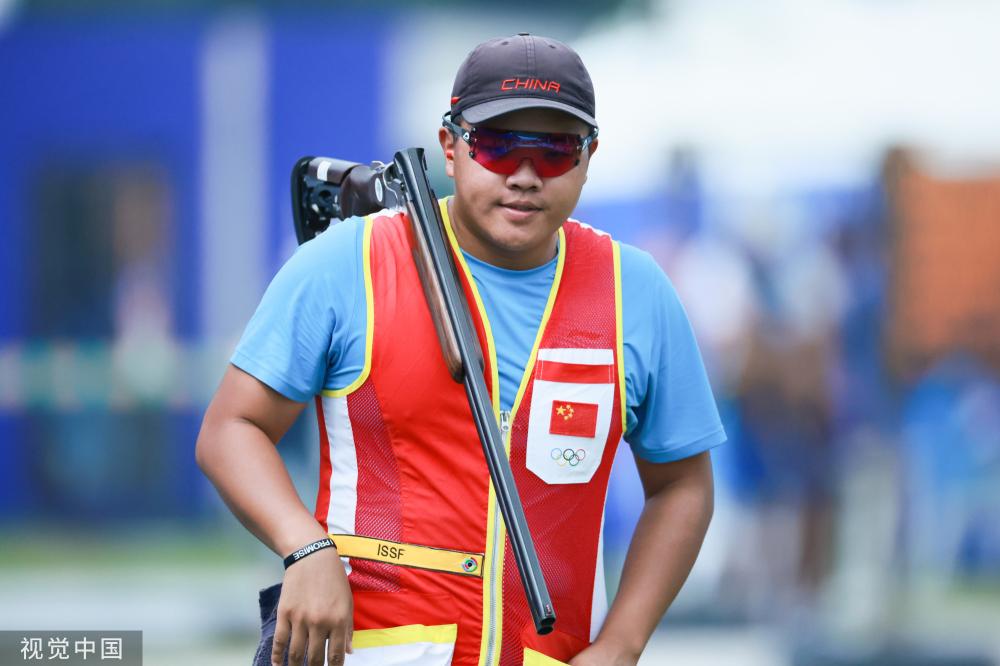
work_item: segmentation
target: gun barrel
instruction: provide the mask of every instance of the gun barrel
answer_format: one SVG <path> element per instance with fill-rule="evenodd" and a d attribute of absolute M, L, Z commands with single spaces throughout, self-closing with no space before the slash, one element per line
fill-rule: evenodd
<path fill-rule="evenodd" d="M 551 632 L 556 618 L 527 522 L 483 374 L 482 354 L 464 295 L 461 290 L 453 257 L 446 239 L 438 203 L 428 182 L 423 149 L 412 148 L 396 153 L 394 160 L 396 174 L 402 181 L 414 233 L 423 240 L 418 245 L 428 250 L 430 264 L 436 276 L 435 284 L 440 290 L 439 294 L 429 294 L 425 283 L 425 293 L 433 310 L 436 303 L 443 303 L 447 311 L 435 316 L 452 332 L 447 341 L 438 330 L 446 356 L 452 337 L 461 360 L 462 378 L 501 511 L 511 542 L 513 552 L 537 633 L 543 635 Z"/>

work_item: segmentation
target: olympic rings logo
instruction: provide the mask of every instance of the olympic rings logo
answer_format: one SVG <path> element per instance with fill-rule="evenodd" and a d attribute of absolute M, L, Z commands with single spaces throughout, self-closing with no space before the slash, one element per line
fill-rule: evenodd
<path fill-rule="evenodd" d="M 554 448 L 550 452 L 551 459 L 562 468 L 567 465 L 574 467 L 580 464 L 586 457 L 586 451 L 582 449 L 576 449 L 568 448 L 564 449 Z"/>

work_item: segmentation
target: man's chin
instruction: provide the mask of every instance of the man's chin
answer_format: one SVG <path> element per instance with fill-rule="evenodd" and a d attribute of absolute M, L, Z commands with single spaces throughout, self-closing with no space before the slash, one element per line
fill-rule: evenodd
<path fill-rule="evenodd" d="M 496 250 L 511 255 L 516 255 L 526 252 L 530 252 L 533 248 L 537 247 L 542 240 L 536 230 L 509 225 L 505 225 L 495 233 L 490 233 L 489 237 L 491 243 Z"/>
<path fill-rule="evenodd" d="M 490 263 L 520 264 L 527 259 L 532 263 L 543 263 L 552 257 L 539 257 L 546 254 L 545 247 L 548 243 L 549 237 L 541 237 L 536 233 L 528 234 L 520 233 L 516 233 L 498 234 L 490 234 L 490 251 L 500 260 Z"/>

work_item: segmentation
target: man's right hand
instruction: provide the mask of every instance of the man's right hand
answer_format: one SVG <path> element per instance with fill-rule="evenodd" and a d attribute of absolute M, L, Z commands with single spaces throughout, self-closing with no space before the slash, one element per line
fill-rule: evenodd
<path fill-rule="evenodd" d="M 283 558 L 301 546 L 327 536 L 326 531 L 303 504 L 275 446 L 302 411 L 305 405 L 287 398 L 236 366 L 230 365 L 206 413 L 196 447 L 196 460 L 240 521 L 278 556 Z M 291 664 L 301 666 L 307 653 L 309 666 L 322 666 L 327 654 L 329 666 L 339 666 L 344 663 L 345 650 L 349 652 L 353 629 L 353 601 L 344 566 L 335 548 L 326 548 L 301 559 L 286 570 L 279 602 L 272 662 L 283 666 L 286 653 Z"/>
<path fill-rule="evenodd" d="M 326 548 L 300 560 L 288 568 L 285 573 L 278 606 L 271 660 L 275 666 L 283 666 L 286 652 L 289 664 L 299 666 L 308 655 L 307 666 L 323 666 L 325 655 L 329 666 L 339 666 L 345 663 L 345 653 L 352 653 L 353 617 L 353 598 L 343 563 L 334 548 Z"/>

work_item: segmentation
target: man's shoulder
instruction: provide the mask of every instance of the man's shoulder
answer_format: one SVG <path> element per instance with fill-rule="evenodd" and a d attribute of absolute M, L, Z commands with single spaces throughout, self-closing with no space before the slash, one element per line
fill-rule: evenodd
<path fill-rule="evenodd" d="M 631 275 L 635 275 L 639 280 L 646 279 L 669 282 L 665 272 L 655 258 L 647 251 L 628 243 L 619 241 L 622 272 Z"/>
<path fill-rule="evenodd" d="M 650 253 L 636 246 L 614 238 L 611 233 L 574 218 L 568 218 L 566 226 L 568 232 L 572 228 L 572 233 L 589 235 L 595 238 L 603 238 L 616 243 L 620 249 L 621 268 L 623 275 L 627 274 L 640 284 L 644 278 L 659 281 L 669 281 L 660 265 Z"/>
<path fill-rule="evenodd" d="M 610 233 L 575 218 L 568 218 L 564 226 L 566 232 L 586 234 L 609 239 L 614 240 Z"/>
<path fill-rule="evenodd" d="M 329 249 L 352 243 L 364 233 L 365 217 L 351 217 L 345 220 L 333 224 L 325 231 L 303 245 L 302 248 L 306 248 L 312 245 Z"/>
<path fill-rule="evenodd" d="M 332 225 L 327 230 L 298 247 L 288 264 L 296 266 L 298 270 L 317 276 L 327 274 L 333 271 L 340 273 L 347 267 L 357 263 L 362 245 L 365 222 L 364 218 L 353 217 Z"/>
<path fill-rule="evenodd" d="M 654 256 L 647 251 L 625 242 L 619 242 L 620 252 L 620 271 L 623 295 L 627 303 L 640 310 L 652 310 L 670 306 L 679 299 L 676 290 L 668 275 Z"/>

